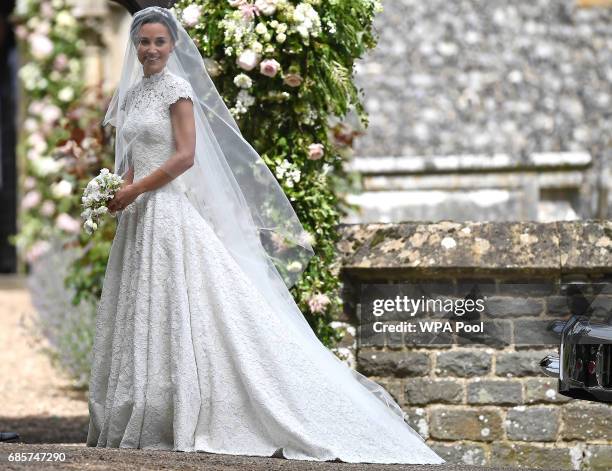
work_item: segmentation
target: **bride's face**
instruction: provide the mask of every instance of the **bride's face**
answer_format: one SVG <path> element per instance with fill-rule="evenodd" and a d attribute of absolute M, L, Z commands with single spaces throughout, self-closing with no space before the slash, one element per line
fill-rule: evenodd
<path fill-rule="evenodd" d="M 138 35 L 137 54 L 139 60 L 143 66 L 144 75 L 148 76 L 161 71 L 165 66 L 173 47 L 172 39 L 166 26 L 159 23 L 145 23 L 140 29 Z"/>

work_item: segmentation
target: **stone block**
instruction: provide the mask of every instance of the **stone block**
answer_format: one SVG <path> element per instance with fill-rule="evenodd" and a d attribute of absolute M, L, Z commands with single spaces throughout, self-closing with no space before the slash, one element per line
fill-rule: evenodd
<path fill-rule="evenodd" d="M 470 382 L 467 386 L 467 402 L 470 404 L 509 404 L 511 405 L 522 404 L 522 386 L 520 382 L 512 380 L 477 380 Z"/>
<path fill-rule="evenodd" d="M 438 352 L 436 355 L 436 373 L 440 376 L 448 376 L 469 377 L 486 375 L 491 371 L 492 355 L 483 351 L 475 350 L 460 349 L 444 352 Z"/>
<path fill-rule="evenodd" d="M 518 406 L 508 410 L 504 425 L 506 429 L 508 439 L 512 440 L 527 441 L 534 441 L 543 442 L 556 440 L 559 429 L 559 418 L 560 414 L 558 409 L 549 407 L 532 407 Z"/>
<path fill-rule="evenodd" d="M 468 408 L 453 406 L 455 407 L 436 407 L 430 411 L 430 434 L 432 438 L 446 440 L 466 440 L 483 441 L 487 442 L 501 439 L 503 435 L 502 424 L 502 419 L 499 410 L 480 407 L 478 408 Z"/>
<path fill-rule="evenodd" d="M 557 353 L 557 350 L 547 350 L 524 351 L 516 352 L 500 352 L 496 354 L 495 374 L 499 376 L 512 377 L 537 376 L 542 374 L 539 365 L 540 360 L 550 353 Z"/>
<path fill-rule="evenodd" d="M 464 388 L 462 383 L 456 380 L 450 379 L 418 378 L 409 378 L 405 380 L 404 398 L 406 405 L 417 404 L 440 403 L 458 404 L 462 402 L 464 393 Z"/>
<path fill-rule="evenodd" d="M 451 445 L 447 445 L 436 443 L 430 447 L 449 464 L 457 464 L 475 466 L 484 466 L 488 464 L 486 456 L 486 451 L 484 446 L 470 443 L 464 443 L 458 442 Z"/>
<path fill-rule="evenodd" d="M 571 401 L 569 397 L 559 394 L 558 389 L 558 380 L 555 378 L 530 378 L 526 380 L 524 384 L 525 392 L 525 404 L 544 403 L 563 403 Z"/>
<path fill-rule="evenodd" d="M 358 369 L 361 373 L 367 376 L 392 376 L 401 378 L 404 377 L 428 375 L 430 371 L 430 362 L 428 354 L 423 352 L 394 352 L 370 350 L 361 349 L 357 357 Z"/>
<path fill-rule="evenodd" d="M 562 437 L 567 440 L 612 440 L 612 404 L 605 404 L 593 403 L 585 401 L 573 401 L 563 407 L 561 415 L 563 423 Z"/>
<path fill-rule="evenodd" d="M 519 467 L 528 468 L 540 468 L 548 470 L 573 469 L 573 465 L 571 451 L 569 447 L 547 447 L 529 444 L 504 442 L 493 443 L 491 450 L 491 457 L 489 466 L 505 466 L 513 468 Z"/>

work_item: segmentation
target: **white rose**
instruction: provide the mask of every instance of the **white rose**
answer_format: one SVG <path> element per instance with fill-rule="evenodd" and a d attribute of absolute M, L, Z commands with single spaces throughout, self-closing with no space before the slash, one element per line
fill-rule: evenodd
<path fill-rule="evenodd" d="M 201 15 L 201 6 L 197 5 L 189 5 L 183 10 L 182 17 L 184 23 L 189 26 L 195 26 L 199 22 Z"/>
<path fill-rule="evenodd" d="M 252 85 L 252 79 L 247 75 L 243 73 L 241 73 L 236 76 L 233 81 L 235 85 L 241 88 L 246 89 L 250 88 Z"/>
<path fill-rule="evenodd" d="M 285 33 L 278 33 L 276 36 L 276 40 L 278 43 L 282 43 L 286 40 L 286 36 Z"/>
<path fill-rule="evenodd" d="M 293 273 L 298 272 L 302 269 L 302 265 L 300 262 L 296 261 L 294 261 L 287 265 L 287 269 L 288 271 Z"/>
<path fill-rule="evenodd" d="M 68 10 L 63 10 L 56 14 L 56 24 L 61 28 L 73 28 L 77 23 L 74 17 Z"/>
<path fill-rule="evenodd" d="M 256 0 L 255 5 L 260 12 L 265 15 L 268 16 L 273 15 L 276 10 L 276 6 L 274 1 L 272 0 Z"/>
<path fill-rule="evenodd" d="M 69 86 L 62 88 L 58 93 L 58 99 L 64 102 L 68 102 L 72 100 L 74 97 L 74 90 L 70 87 Z"/>
<path fill-rule="evenodd" d="M 52 124 L 56 121 L 61 117 L 61 109 L 55 105 L 50 104 L 44 106 L 41 113 L 43 121 L 48 124 Z"/>
<path fill-rule="evenodd" d="M 29 132 L 34 132 L 38 129 L 38 125 L 36 120 L 35 119 L 30 117 L 31 118 L 27 118 L 24 122 L 24 129 Z"/>
<path fill-rule="evenodd" d="M 50 56 L 53 51 L 53 43 L 46 35 L 35 33 L 30 36 L 30 46 L 32 55 L 38 60 L 42 60 Z"/>
<path fill-rule="evenodd" d="M 69 181 L 65 180 L 61 180 L 60 182 L 52 185 L 51 190 L 52 194 L 57 198 L 62 198 L 71 195 L 73 189 L 73 185 Z"/>
<path fill-rule="evenodd" d="M 42 157 L 32 162 L 34 170 L 39 176 L 44 177 L 59 171 L 62 167 L 62 163 L 56 160 L 51 157 Z"/>
<path fill-rule="evenodd" d="M 259 62 L 260 58 L 253 50 L 249 49 L 245 49 L 238 57 L 236 60 L 236 64 L 241 68 L 248 71 L 252 70 Z"/>

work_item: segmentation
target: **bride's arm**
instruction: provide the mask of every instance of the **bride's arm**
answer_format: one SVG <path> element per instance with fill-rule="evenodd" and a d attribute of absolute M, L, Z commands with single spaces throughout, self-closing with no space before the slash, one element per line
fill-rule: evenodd
<path fill-rule="evenodd" d="M 171 120 L 176 144 L 176 152 L 163 164 L 149 175 L 133 183 L 133 168 L 129 169 L 130 183 L 119 190 L 108 205 L 108 209 L 113 212 L 124 208 L 132 202 L 142 193 L 156 189 L 168 183 L 192 166 L 194 162 L 196 137 L 193 104 L 189 99 L 180 99 L 170 107 Z"/>
<path fill-rule="evenodd" d="M 126 172 L 126 173 L 122 187 L 125 187 L 132 184 L 133 182 L 134 175 L 134 171 L 133 167 L 130 166 L 128 172 Z"/>

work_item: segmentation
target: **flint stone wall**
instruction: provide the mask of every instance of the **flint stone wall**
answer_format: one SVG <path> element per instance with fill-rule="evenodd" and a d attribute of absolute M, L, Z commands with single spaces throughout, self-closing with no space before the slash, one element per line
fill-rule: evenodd
<path fill-rule="evenodd" d="M 570 280 L 612 281 L 612 221 L 581 221 L 546 223 L 486 223 L 441 221 L 436 223 L 340 225 L 341 238 L 337 243 L 345 309 L 345 321 L 355 322 L 363 283 L 404 283 L 422 281 L 447 284 L 451 292 L 467 282 L 493 283 L 493 295 L 505 297 L 497 316 L 508 324 L 509 346 L 473 345 L 443 345 L 415 346 L 384 334 L 356 350 L 357 369 L 384 385 L 408 414 L 412 425 L 434 449 L 450 462 L 494 466 L 521 466 L 550 469 L 612 470 L 612 405 L 576 400 L 557 394 L 557 381 L 540 373 L 537 362 L 547 354 L 557 352 L 555 345 L 526 346 L 513 344 L 530 329 L 530 323 L 558 318 L 563 312 L 563 296 L 545 294 L 538 286 Z M 530 283 L 531 292 L 516 293 L 508 283 Z"/>
<path fill-rule="evenodd" d="M 432 1 L 399 0 L 383 3 L 384 10 L 377 16 L 375 25 L 379 38 L 378 46 L 357 67 L 356 81 L 364 90 L 365 106 L 370 116 L 369 132 L 357 141 L 356 154 L 361 156 L 489 154 L 529 155 L 537 152 L 588 151 L 599 163 L 609 152 L 609 110 L 612 103 L 612 28 L 612 7 L 580 8 L 580 2 L 572 0 L 484 0 Z"/>

